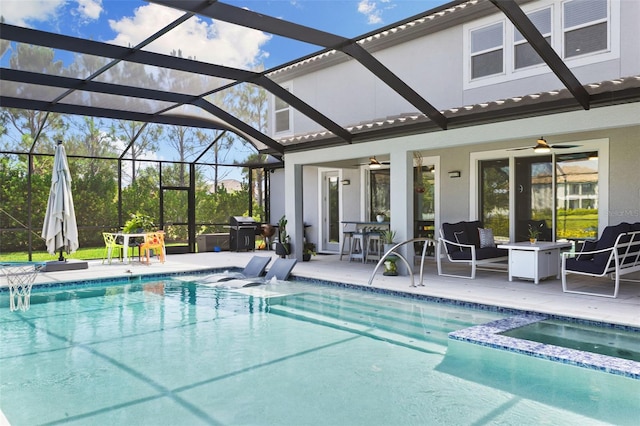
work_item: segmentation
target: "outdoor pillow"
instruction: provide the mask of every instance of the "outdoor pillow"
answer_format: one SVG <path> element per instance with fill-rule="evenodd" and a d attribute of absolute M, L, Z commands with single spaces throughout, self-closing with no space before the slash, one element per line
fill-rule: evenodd
<path fill-rule="evenodd" d="M 493 234 L 492 229 L 488 228 L 478 228 L 479 237 L 480 243 L 480 248 L 496 247 Z"/>

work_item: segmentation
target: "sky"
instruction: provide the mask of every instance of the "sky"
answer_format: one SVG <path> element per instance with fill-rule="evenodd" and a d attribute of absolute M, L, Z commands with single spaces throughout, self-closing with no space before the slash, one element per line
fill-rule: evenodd
<path fill-rule="evenodd" d="M 135 45 L 182 14 L 182 12 L 140 0 L 0 0 L 0 12 L 6 23 L 127 46 Z M 162 38 L 148 47 L 151 50 L 166 54 L 180 46 L 184 57 L 195 57 L 203 61 L 241 68 L 250 69 L 261 63 L 268 69 L 323 49 L 318 46 L 313 46 L 230 24 L 199 17 L 171 32 L 171 37 Z M 226 0 L 225 3 L 349 38 L 358 36 L 446 3 L 444 0 Z"/>
<path fill-rule="evenodd" d="M 6 23 L 61 34 L 115 44 L 121 46 L 135 46 L 182 15 L 181 11 L 140 0 L 0 0 L 0 14 Z M 204 17 L 199 16 L 190 19 L 144 48 L 165 55 L 179 49 L 182 56 L 194 58 L 205 62 L 243 69 L 255 69 L 261 65 L 268 69 L 319 51 L 324 47 L 310 45 Z M 348 38 L 354 38 L 449 2 L 444 0 L 221 0 L 225 3 Z M 55 59 L 69 65 L 74 59 L 74 53 L 56 50 Z M 10 51 L 0 52 L 0 66 L 8 67 Z M 158 156 L 165 157 L 160 151 Z"/>

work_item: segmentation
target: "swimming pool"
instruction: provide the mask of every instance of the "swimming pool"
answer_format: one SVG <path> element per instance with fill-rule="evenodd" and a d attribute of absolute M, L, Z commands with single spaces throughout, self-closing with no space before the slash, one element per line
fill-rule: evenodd
<path fill-rule="evenodd" d="M 167 278 L 125 284 L 121 283 L 65 289 L 33 290 L 29 312 L 9 312 L 6 292 L 0 295 L 1 364 L 0 407 L 12 425 L 56 424 L 289 425 L 338 424 L 342 425 L 507 424 L 635 424 L 640 407 L 638 380 L 501 351 L 448 339 L 449 332 L 508 318 L 507 314 L 304 283 L 275 284 L 236 290 L 210 287 L 184 279 Z"/>

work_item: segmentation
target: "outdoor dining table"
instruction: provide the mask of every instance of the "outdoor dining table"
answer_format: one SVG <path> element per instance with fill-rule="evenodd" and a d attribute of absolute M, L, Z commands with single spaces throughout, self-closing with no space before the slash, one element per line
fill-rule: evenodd
<path fill-rule="evenodd" d="M 119 232 L 114 234 L 115 238 L 122 237 L 123 239 L 123 263 L 129 263 L 128 256 L 128 251 L 129 245 L 131 238 L 144 238 L 147 233 L 128 233 Z"/>

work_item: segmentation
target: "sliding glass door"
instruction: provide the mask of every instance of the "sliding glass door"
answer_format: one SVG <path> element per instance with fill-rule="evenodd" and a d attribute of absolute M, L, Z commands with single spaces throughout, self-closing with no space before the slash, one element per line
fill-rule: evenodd
<path fill-rule="evenodd" d="M 525 241 L 529 239 L 528 234 L 529 227 L 536 227 L 540 232 L 539 239 L 543 241 L 552 241 L 560 239 L 578 239 L 593 238 L 598 235 L 598 194 L 599 180 L 597 152 L 580 152 L 578 153 L 482 160 L 479 163 L 479 216 L 485 227 L 492 228 L 497 241 Z"/>
<path fill-rule="evenodd" d="M 485 227 L 492 229 L 496 240 L 505 242 L 509 241 L 510 218 L 509 199 L 510 195 L 509 184 L 510 174 L 509 159 L 499 159 L 480 162 L 480 219 Z"/>

